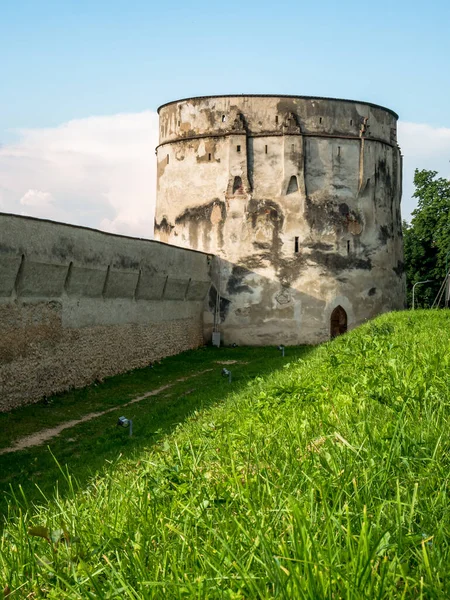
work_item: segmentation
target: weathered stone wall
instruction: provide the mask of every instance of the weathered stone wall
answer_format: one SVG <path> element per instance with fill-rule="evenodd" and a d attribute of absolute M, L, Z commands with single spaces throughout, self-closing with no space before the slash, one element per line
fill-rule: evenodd
<path fill-rule="evenodd" d="M 53 393 L 88 384 L 97 379 L 146 365 L 159 358 L 197 347 L 203 343 L 203 320 L 204 300 L 210 285 L 208 255 L 187 251 L 156 242 L 111 235 L 96 231 L 62 224 L 10 215 L 0 214 L 0 411 L 38 400 Z"/>
<path fill-rule="evenodd" d="M 214 282 L 221 295 L 221 328 L 226 342 L 258 344 L 281 343 L 315 343 L 329 339 L 333 309 L 343 307 L 349 329 L 382 312 L 404 308 L 405 290 L 400 210 L 401 188 L 401 155 L 396 139 L 397 115 L 390 110 L 367 103 L 319 98 L 262 96 L 224 96 L 187 99 L 167 104 L 160 108 L 160 144 L 157 149 L 158 181 L 155 233 L 159 240 L 216 254 Z M 215 297 L 212 293 L 206 329 L 211 331 Z"/>

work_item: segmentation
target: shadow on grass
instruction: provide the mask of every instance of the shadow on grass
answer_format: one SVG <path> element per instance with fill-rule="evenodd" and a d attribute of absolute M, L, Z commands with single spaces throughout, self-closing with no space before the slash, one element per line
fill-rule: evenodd
<path fill-rule="evenodd" d="M 240 390 L 255 377 L 266 376 L 296 359 L 306 357 L 314 348 L 304 347 L 287 347 L 285 358 L 275 347 L 255 348 L 216 348 L 206 347 L 167 358 L 151 366 L 113 377 L 89 387 L 54 396 L 43 402 L 0 414 L 0 427 L 3 433 L 0 448 L 5 448 L 20 438 L 83 416 L 88 413 L 106 410 L 116 407 L 113 411 L 65 430 L 44 445 L 0 455 L 0 513 L 8 519 L 8 503 L 12 498 L 10 517 L 18 509 L 29 509 L 34 504 L 43 504 L 57 490 L 63 496 L 67 490 L 67 481 L 63 471 L 68 471 L 79 487 L 83 487 L 92 476 L 101 471 L 106 461 L 113 462 L 121 455 L 129 457 L 144 452 L 196 411 L 226 400 L 229 394 Z M 166 385 L 171 385 L 159 393 L 124 408 L 124 404 L 141 395 Z M 129 430 L 115 426 L 119 417 L 123 415 L 133 420 L 133 437 L 129 436 Z M 224 366 L 232 372 L 232 384 L 220 374 Z"/>

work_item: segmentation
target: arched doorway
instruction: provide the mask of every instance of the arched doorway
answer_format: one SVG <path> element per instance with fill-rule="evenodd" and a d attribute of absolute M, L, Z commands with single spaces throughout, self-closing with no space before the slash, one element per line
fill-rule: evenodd
<path fill-rule="evenodd" d="M 346 332 L 347 330 L 347 314 L 345 310 L 340 305 L 335 308 L 331 314 L 330 321 L 330 329 L 331 339 Z"/>

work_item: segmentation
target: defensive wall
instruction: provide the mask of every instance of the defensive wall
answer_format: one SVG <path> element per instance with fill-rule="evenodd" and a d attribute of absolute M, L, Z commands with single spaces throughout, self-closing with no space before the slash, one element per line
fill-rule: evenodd
<path fill-rule="evenodd" d="M 294 96 L 235 95 L 192 98 L 171 102 L 159 108 L 160 138 L 157 150 L 157 197 L 155 232 L 157 239 L 179 246 L 214 253 L 217 257 L 211 303 L 221 302 L 215 324 L 210 313 L 208 326 L 220 329 L 226 343 L 251 344 L 292 344 L 321 342 L 383 312 L 403 308 L 406 303 L 400 206 L 402 173 L 402 158 L 397 142 L 397 115 L 389 109 L 369 103 L 335 99 Z"/>
<path fill-rule="evenodd" d="M 199 252 L 185 250 L 157 242 L 108 234 L 90 229 L 30 218 L 0 213 L 0 412 L 35 401 L 51 394 L 82 386 L 111 375 L 147 365 L 153 361 L 203 344 L 203 320 L 204 300 L 210 286 L 210 257 Z"/>

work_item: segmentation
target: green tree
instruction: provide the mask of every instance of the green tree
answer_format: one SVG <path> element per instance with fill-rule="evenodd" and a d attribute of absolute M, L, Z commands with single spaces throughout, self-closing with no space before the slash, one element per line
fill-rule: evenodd
<path fill-rule="evenodd" d="M 445 275 L 446 263 L 450 266 L 450 181 L 444 178 L 437 178 L 437 171 L 420 170 L 416 169 L 414 177 L 415 192 L 414 196 L 417 200 L 417 207 L 412 213 L 412 219 L 410 224 L 403 222 L 405 265 L 408 296 L 408 305 L 411 305 L 412 293 L 412 287 L 416 282 L 431 279 L 431 283 L 416 288 L 417 306 L 430 307 L 439 291 Z"/>

